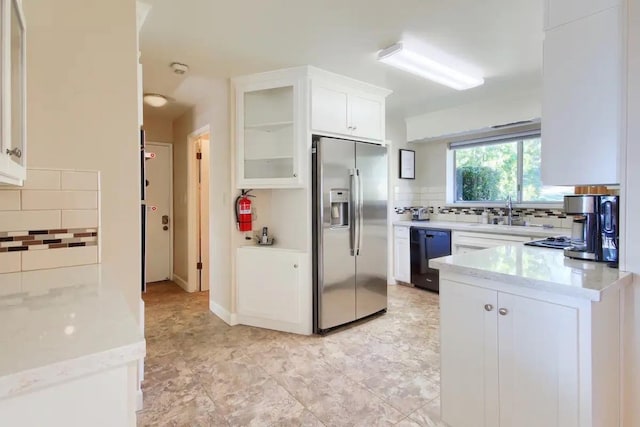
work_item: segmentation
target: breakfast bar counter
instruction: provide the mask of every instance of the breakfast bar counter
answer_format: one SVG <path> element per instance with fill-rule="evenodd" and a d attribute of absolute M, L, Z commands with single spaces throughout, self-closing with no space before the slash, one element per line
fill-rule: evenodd
<path fill-rule="evenodd" d="M 431 268 L 439 269 L 440 279 L 441 377 L 441 419 L 452 427 L 509 425 L 518 426 L 595 427 L 620 425 L 621 343 L 621 308 L 625 302 L 623 288 L 632 283 L 632 275 L 602 263 L 565 258 L 562 250 L 511 244 L 429 260 Z"/>
<path fill-rule="evenodd" d="M 586 298 L 595 301 L 600 301 L 604 292 L 632 283 L 632 274 L 610 267 L 605 263 L 577 260 L 565 257 L 562 250 L 518 245 L 509 245 L 429 260 L 431 267 L 440 270 L 440 274 L 455 273 L 477 278 L 507 283 L 511 286 L 516 286 L 574 297 Z"/>
<path fill-rule="evenodd" d="M 135 425 L 137 363 L 145 354 L 145 340 L 117 285 L 104 283 L 102 267 L 96 264 L 83 266 L 4 274 L 0 275 L 0 390 L 0 418 L 13 426 L 42 425 Z"/>

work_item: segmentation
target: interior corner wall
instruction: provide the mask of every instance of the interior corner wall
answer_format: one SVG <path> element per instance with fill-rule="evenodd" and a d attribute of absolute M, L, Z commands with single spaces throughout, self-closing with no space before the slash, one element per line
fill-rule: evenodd
<path fill-rule="evenodd" d="M 633 286 L 626 290 L 625 295 L 623 341 L 625 343 L 623 357 L 625 369 L 623 373 L 623 427 L 640 427 L 640 277 L 640 223 L 637 216 L 640 211 L 640 170 L 638 166 L 640 159 L 640 0 L 628 0 L 628 41 L 627 120 L 626 153 L 622 152 L 623 172 L 623 181 L 621 187 L 621 199 L 624 215 L 621 255 L 621 267 L 636 274 Z"/>
<path fill-rule="evenodd" d="M 210 125 L 210 179 L 209 202 L 210 224 L 209 238 L 210 270 L 210 300 L 231 313 L 231 252 L 232 202 L 230 194 L 231 180 L 230 128 L 229 115 L 229 79 L 210 79 L 203 91 L 206 95 L 202 101 L 173 122 L 174 168 L 174 272 L 186 280 L 192 281 L 188 274 L 187 256 L 188 236 L 187 171 L 188 135 L 205 126 Z"/>
<path fill-rule="evenodd" d="M 28 164 L 30 168 L 81 169 L 101 171 L 101 206 L 102 260 L 105 285 L 120 286 L 134 317 L 139 321 L 140 281 L 140 256 L 139 135 L 137 93 L 137 46 L 136 5 L 134 0 L 23 0 L 28 31 L 27 54 L 27 102 Z"/>
<path fill-rule="evenodd" d="M 165 117 L 157 116 L 145 113 L 143 120 L 143 128 L 145 132 L 146 141 L 152 142 L 173 143 L 173 120 Z"/>

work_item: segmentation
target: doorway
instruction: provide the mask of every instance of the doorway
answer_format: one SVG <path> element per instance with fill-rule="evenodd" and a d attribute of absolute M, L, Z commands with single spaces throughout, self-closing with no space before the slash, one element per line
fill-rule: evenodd
<path fill-rule="evenodd" d="M 188 250 L 189 266 L 189 288 L 198 291 L 208 291 L 210 278 L 210 192 L 210 136 L 209 127 L 207 126 L 194 132 L 188 137 L 189 155 L 189 176 L 188 187 L 189 209 L 189 246 Z"/>
<path fill-rule="evenodd" d="M 163 281 L 171 279 L 173 267 L 173 232 L 172 228 L 173 208 L 173 167 L 172 163 L 173 153 L 173 148 L 171 144 L 165 143 L 148 142 L 145 146 L 151 157 L 145 164 L 147 185 L 146 190 L 146 201 L 147 207 L 145 245 L 146 249 L 146 279 L 147 283 Z"/>

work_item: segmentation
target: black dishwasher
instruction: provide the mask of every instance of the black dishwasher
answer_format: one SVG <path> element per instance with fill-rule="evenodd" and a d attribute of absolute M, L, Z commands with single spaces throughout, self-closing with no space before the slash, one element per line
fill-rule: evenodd
<path fill-rule="evenodd" d="M 428 267 L 428 260 L 444 256 L 451 255 L 451 230 L 411 227 L 410 232 L 411 281 L 414 286 L 439 293 L 439 271 Z"/>

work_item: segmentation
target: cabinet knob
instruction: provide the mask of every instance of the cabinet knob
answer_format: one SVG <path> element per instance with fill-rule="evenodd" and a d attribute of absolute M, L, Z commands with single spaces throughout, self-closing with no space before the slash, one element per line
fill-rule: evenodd
<path fill-rule="evenodd" d="M 6 149 L 6 154 L 17 157 L 17 158 L 21 158 L 22 154 L 22 153 L 21 149 L 16 147 L 17 148 L 10 149 Z"/>
<path fill-rule="evenodd" d="M 485 310 L 489 312 L 493 310 L 494 308 L 494 306 L 490 304 L 485 304 L 484 307 Z"/>
<path fill-rule="evenodd" d="M 297 173 L 296 175 L 294 172 L 293 177 L 297 177 Z"/>
<path fill-rule="evenodd" d="M 352 130 L 356 130 L 357 128 L 357 126 L 353 126 L 352 129 Z"/>
<path fill-rule="evenodd" d="M 298 268 L 298 264 L 294 264 L 293 267 L 297 269 Z"/>
<path fill-rule="evenodd" d="M 500 308 L 498 311 L 500 315 L 505 316 L 508 314 L 508 310 L 505 308 Z"/>

